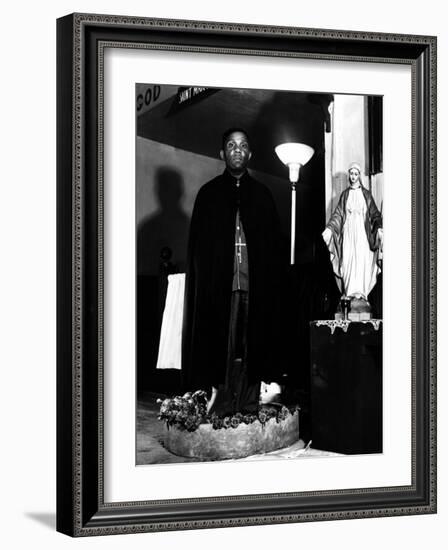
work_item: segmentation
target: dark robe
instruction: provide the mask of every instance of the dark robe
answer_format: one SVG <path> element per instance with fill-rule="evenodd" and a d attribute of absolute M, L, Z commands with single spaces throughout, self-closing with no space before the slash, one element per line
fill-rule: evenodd
<path fill-rule="evenodd" d="M 256 181 L 246 172 L 240 180 L 240 188 L 236 187 L 236 181 L 226 169 L 223 174 L 206 183 L 199 191 L 194 206 L 190 227 L 186 279 L 182 360 L 183 385 L 186 390 L 209 389 L 213 386 L 217 387 L 225 382 L 228 351 L 230 310 L 235 248 L 235 221 L 238 207 L 246 238 L 249 269 L 249 305 L 247 329 L 247 372 L 249 382 L 278 380 L 280 374 L 277 355 L 279 320 L 281 316 L 279 294 L 284 263 L 281 256 L 280 223 L 271 193 L 264 185 Z"/>

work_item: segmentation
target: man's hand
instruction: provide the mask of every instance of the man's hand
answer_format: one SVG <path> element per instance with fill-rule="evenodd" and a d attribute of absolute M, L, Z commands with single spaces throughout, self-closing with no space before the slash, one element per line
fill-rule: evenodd
<path fill-rule="evenodd" d="M 209 413 L 213 406 L 215 402 L 218 392 L 217 388 L 213 387 L 212 388 L 212 392 L 211 397 L 207 404 L 207 413 Z"/>

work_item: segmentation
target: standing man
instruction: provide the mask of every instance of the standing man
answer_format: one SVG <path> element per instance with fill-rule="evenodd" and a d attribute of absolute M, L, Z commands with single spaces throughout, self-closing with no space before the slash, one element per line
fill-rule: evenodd
<path fill-rule="evenodd" d="M 279 288 L 283 263 L 280 252 L 280 225 L 273 199 L 268 189 L 250 176 L 247 169 L 252 153 L 247 132 L 239 128 L 231 128 L 223 134 L 220 156 L 226 166 L 223 173 L 207 183 L 200 189 L 195 202 L 190 226 L 185 293 L 182 366 L 185 390 L 207 390 L 209 397 L 209 410 L 221 415 L 237 412 L 255 412 L 258 406 L 261 380 L 268 382 L 278 379 L 277 348 L 279 317 Z"/>

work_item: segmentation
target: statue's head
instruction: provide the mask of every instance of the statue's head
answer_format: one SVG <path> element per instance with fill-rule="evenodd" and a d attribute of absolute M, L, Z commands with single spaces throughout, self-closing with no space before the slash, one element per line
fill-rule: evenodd
<path fill-rule="evenodd" d="M 354 185 L 361 182 L 360 175 L 361 177 L 361 169 L 360 165 L 356 162 L 352 162 L 354 163 L 351 163 L 348 169 L 348 173 L 349 181 L 350 185 Z"/>

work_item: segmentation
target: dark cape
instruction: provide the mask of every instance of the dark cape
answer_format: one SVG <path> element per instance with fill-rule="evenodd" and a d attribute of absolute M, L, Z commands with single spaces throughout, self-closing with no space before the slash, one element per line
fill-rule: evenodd
<path fill-rule="evenodd" d="M 227 171 L 207 183 L 199 190 L 194 206 L 190 227 L 186 276 L 182 360 L 183 385 L 186 390 L 209 389 L 224 383 L 227 364 L 230 308 L 233 276 L 236 214 L 238 207 L 246 238 L 249 269 L 249 305 L 247 335 L 247 365 L 249 381 L 279 381 L 280 373 L 277 354 L 281 313 L 280 290 L 285 263 L 283 257 L 278 214 L 270 191 L 246 172 L 241 179 L 239 190 L 236 185 L 236 179 Z"/>

